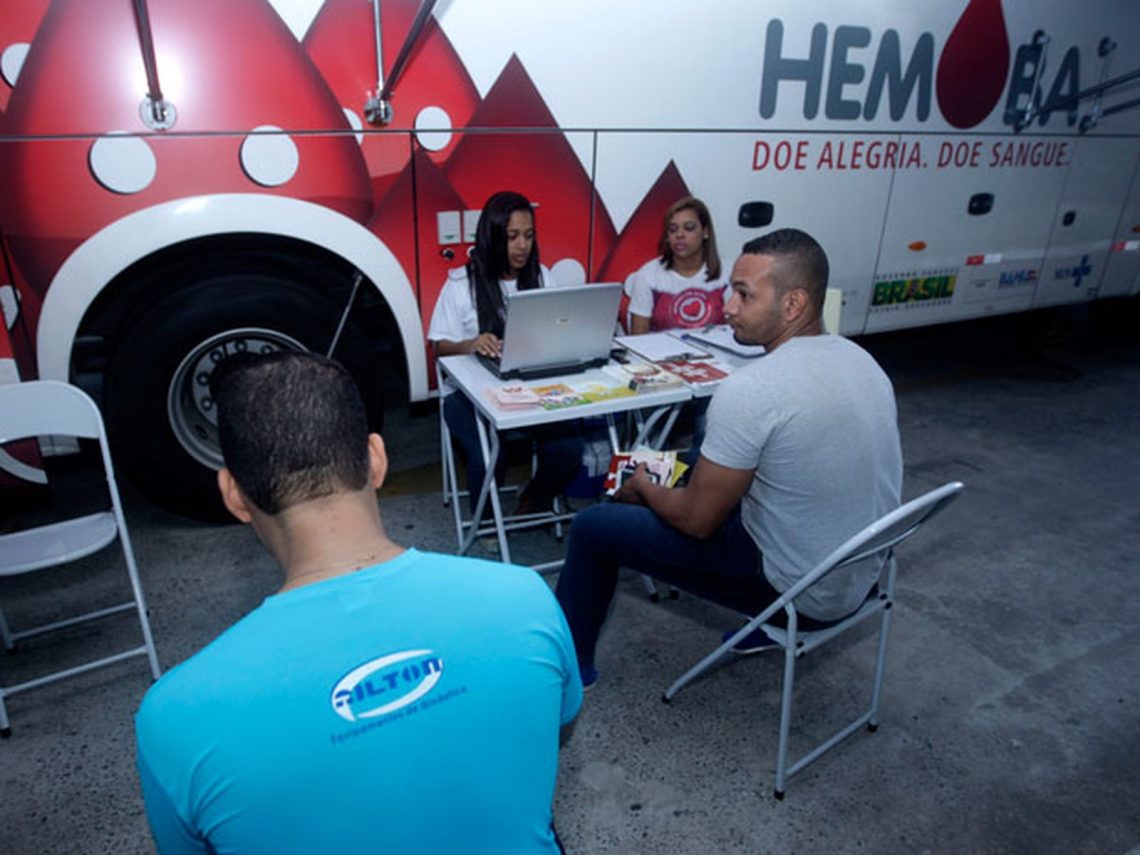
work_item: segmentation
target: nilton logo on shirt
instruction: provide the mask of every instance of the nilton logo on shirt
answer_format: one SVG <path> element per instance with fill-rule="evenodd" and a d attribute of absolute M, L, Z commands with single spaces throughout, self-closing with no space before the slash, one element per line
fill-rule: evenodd
<path fill-rule="evenodd" d="M 444 661 L 430 650 L 420 649 L 387 654 L 356 667 L 339 679 L 333 688 L 330 699 L 334 712 L 347 721 L 380 717 L 402 709 L 427 694 L 441 678 Z"/>

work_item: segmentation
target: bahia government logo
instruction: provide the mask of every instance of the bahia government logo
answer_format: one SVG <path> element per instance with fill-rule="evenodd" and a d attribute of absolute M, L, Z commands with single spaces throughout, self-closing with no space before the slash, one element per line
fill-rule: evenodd
<path fill-rule="evenodd" d="M 351 670 L 337 681 L 332 690 L 330 699 L 333 710 L 337 715 L 349 722 L 380 717 L 401 710 L 424 696 L 438 683 L 443 671 L 443 660 L 431 650 L 419 649 L 388 654 L 366 662 Z"/>

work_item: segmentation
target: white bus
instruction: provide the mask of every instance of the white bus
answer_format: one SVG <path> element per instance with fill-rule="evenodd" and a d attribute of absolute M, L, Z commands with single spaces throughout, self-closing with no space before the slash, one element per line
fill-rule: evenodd
<path fill-rule="evenodd" d="M 681 2 L 674 0 L 441 0 L 6 0 L 0 18 L 0 298 L 20 375 L 71 380 L 97 389 L 125 472 L 152 498 L 186 514 L 216 511 L 211 471 L 219 462 L 208 377 L 217 362 L 239 349 L 305 348 L 332 353 L 352 369 L 377 417 L 385 401 L 427 399 L 432 383 L 424 330 L 448 269 L 463 263 L 483 201 L 497 189 L 518 189 L 536 202 L 542 260 L 562 283 L 620 281 L 654 254 L 664 208 L 689 192 L 709 204 L 727 261 L 742 242 L 771 227 L 802 227 L 823 243 L 843 297 L 839 332 L 852 335 L 1136 293 L 1140 286 L 1140 227 L 1138 73 L 1140 12 L 1127 0 L 1066 3 L 1019 0 L 792 0 Z"/>

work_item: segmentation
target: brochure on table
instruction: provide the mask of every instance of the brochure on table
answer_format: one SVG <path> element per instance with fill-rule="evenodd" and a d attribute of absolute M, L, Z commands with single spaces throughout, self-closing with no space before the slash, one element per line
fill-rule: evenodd
<path fill-rule="evenodd" d="M 689 386 L 706 390 L 697 394 L 703 396 L 736 369 L 748 363 L 751 359 L 764 353 L 764 347 L 736 343 L 731 330 L 726 324 L 692 330 L 676 330 L 616 338 L 616 342 L 631 352 L 679 376 Z"/>
<path fill-rule="evenodd" d="M 711 358 L 697 359 L 670 360 L 657 363 L 661 368 L 678 377 L 684 382 L 690 385 L 714 385 L 725 379 L 731 372 L 731 367 Z"/>
<path fill-rule="evenodd" d="M 649 333 L 631 336 L 620 336 L 615 339 L 616 343 L 646 360 L 653 362 L 672 360 L 684 360 L 698 358 L 709 358 L 712 354 L 706 349 L 684 341 L 679 337 L 681 331 Z"/>
<path fill-rule="evenodd" d="M 554 383 L 538 381 L 528 384 L 510 384 L 486 389 L 486 395 L 497 408 L 504 410 L 515 410 L 539 408 L 553 410 L 620 398 L 636 396 L 640 390 L 627 379 L 623 382 L 618 378 L 614 378 L 612 383 L 562 381 Z"/>
<path fill-rule="evenodd" d="M 724 324 L 684 331 L 680 333 L 681 340 L 690 346 L 705 349 L 710 348 L 725 351 L 739 357 L 751 357 L 762 356 L 765 352 L 765 348 L 760 345 L 750 345 L 737 342 L 730 326 Z"/>
<path fill-rule="evenodd" d="M 487 388 L 484 392 L 493 405 L 502 410 L 518 410 L 536 408 L 552 410 L 626 397 L 659 390 L 684 388 L 686 381 L 682 375 L 654 363 L 631 360 L 623 364 L 611 363 L 577 380 L 573 377 L 562 376 L 557 382 L 546 381 L 514 382 Z M 697 366 L 693 365 L 685 369 L 710 378 L 717 373 L 712 365 Z"/>

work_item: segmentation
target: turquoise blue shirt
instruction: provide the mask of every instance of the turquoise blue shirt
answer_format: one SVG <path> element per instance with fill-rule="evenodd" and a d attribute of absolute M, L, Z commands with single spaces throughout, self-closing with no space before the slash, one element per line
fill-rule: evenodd
<path fill-rule="evenodd" d="M 273 596 L 191 659 L 167 673 L 148 692 L 136 718 L 138 762 L 148 817 L 161 853 L 275 853 L 374 852 L 557 853 L 551 827 L 551 803 L 556 779 L 559 729 L 578 713 L 582 692 L 571 637 L 557 603 L 545 582 L 530 569 L 410 550 L 395 560 Z"/>

